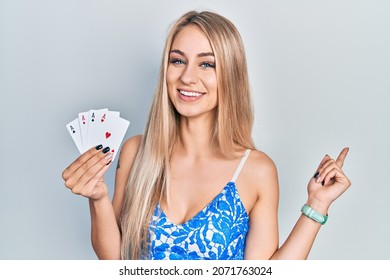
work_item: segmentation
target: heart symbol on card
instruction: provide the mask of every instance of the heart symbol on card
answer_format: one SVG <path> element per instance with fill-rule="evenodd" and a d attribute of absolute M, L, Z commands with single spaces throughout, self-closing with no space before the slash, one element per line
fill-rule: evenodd
<path fill-rule="evenodd" d="M 107 132 L 106 131 L 105 137 L 106 135 L 106 139 L 108 139 L 111 135 L 111 133 Z"/>

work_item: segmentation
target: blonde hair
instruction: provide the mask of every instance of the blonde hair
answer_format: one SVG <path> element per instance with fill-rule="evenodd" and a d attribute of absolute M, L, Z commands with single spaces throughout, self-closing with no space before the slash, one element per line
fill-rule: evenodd
<path fill-rule="evenodd" d="M 182 16 L 171 28 L 167 38 L 160 70 L 159 78 L 144 134 L 140 147 L 132 168 L 126 188 L 121 218 L 122 243 L 121 248 L 121 259 L 136 259 L 148 257 L 148 228 L 156 205 L 165 194 L 169 183 L 169 162 L 171 154 L 179 133 L 179 116 L 168 96 L 166 81 L 166 75 L 169 53 L 176 35 L 185 27 L 189 25 L 197 26 L 207 37 L 215 55 L 218 96 L 217 116 L 213 134 L 223 154 L 227 157 L 232 157 L 237 147 L 248 148 L 255 148 L 252 139 L 253 114 L 244 49 L 240 35 L 234 25 L 227 19 L 215 13 L 206 11 L 202 12 L 190 11 Z"/>

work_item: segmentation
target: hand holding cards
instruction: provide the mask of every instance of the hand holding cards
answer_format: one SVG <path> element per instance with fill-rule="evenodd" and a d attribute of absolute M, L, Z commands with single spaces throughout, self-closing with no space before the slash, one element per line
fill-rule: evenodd
<path fill-rule="evenodd" d="M 105 147 L 110 147 L 110 150 L 113 155 L 112 160 L 114 160 L 121 143 L 130 123 L 130 122 L 120 117 L 120 113 L 115 111 L 110 111 L 107 109 L 100 109 L 96 110 L 91 110 L 79 113 L 77 118 L 70 122 L 66 126 L 81 155 L 83 153 L 92 147 L 99 145 L 103 145 Z"/>

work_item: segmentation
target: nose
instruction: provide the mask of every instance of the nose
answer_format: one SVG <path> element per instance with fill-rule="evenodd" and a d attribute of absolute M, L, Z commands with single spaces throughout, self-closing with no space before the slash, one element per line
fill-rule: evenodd
<path fill-rule="evenodd" d="M 184 68 L 182 73 L 180 79 L 184 84 L 195 84 L 198 80 L 198 75 L 196 65 L 188 63 L 185 68 Z"/>

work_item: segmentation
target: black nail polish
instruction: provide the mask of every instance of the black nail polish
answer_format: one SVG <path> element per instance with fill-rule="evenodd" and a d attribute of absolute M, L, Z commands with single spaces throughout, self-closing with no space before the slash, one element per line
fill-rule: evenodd
<path fill-rule="evenodd" d="M 111 160 L 105 165 L 109 165 L 112 161 Z"/>
<path fill-rule="evenodd" d="M 97 150 L 99 150 L 103 148 L 103 146 L 101 145 L 99 145 L 94 148 Z"/>
<path fill-rule="evenodd" d="M 110 151 L 110 147 L 105 147 L 107 148 L 104 148 L 102 152 L 105 154 L 106 153 L 109 151 Z"/>
<path fill-rule="evenodd" d="M 323 180 L 321 184 L 322 184 L 323 187 L 325 183 L 325 180 Z"/>
<path fill-rule="evenodd" d="M 319 172 L 318 171 L 314 174 L 313 178 L 316 179 L 317 179 L 318 175 L 319 177 Z"/>

